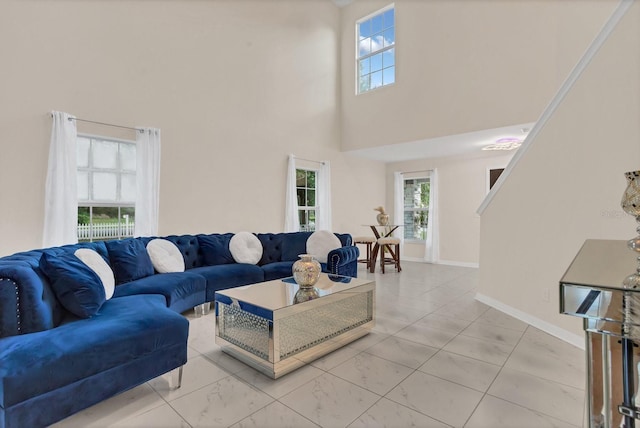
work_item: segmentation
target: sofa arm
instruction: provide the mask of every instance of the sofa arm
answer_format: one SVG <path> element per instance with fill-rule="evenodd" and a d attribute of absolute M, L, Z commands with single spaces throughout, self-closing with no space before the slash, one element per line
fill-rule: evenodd
<path fill-rule="evenodd" d="M 327 258 L 327 267 L 328 273 L 345 276 L 353 277 L 357 277 L 357 262 L 359 255 L 359 249 L 355 246 L 344 246 L 330 251 Z"/>
<path fill-rule="evenodd" d="M 0 338 L 45 330 L 52 328 L 59 323 L 62 317 L 61 309 L 53 293 L 46 282 L 25 262 L 18 261 L 16 262 L 0 262 Z"/>

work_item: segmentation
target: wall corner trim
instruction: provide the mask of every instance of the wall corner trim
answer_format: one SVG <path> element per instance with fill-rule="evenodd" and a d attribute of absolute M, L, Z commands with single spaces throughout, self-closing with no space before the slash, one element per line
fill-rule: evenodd
<path fill-rule="evenodd" d="M 574 67 L 553 98 L 533 127 L 523 143 L 483 201 L 476 212 L 481 215 L 490 204 L 494 197 L 501 188 L 503 183 L 507 178 L 520 160 L 535 141 L 536 137 L 541 131 L 552 116 L 601 47 L 611 34 L 622 18 L 633 4 L 634 0 L 620 0 L 619 4 L 589 46 L 578 62 Z"/>
<path fill-rule="evenodd" d="M 475 299 L 480 302 L 492 307 L 524 322 L 566 342 L 583 350 L 585 349 L 585 338 L 581 335 L 577 335 L 548 322 L 512 307 L 492 298 L 480 293 L 476 293 Z"/>

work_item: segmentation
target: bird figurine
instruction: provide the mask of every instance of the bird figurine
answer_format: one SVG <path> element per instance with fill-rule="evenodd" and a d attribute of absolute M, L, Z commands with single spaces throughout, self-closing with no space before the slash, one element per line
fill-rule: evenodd
<path fill-rule="evenodd" d="M 386 212 L 383 206 L 378 206 L 380 207 L 374 208 L 374 210 L 379 212 L 379 213 L 376 218 L 378 222 L 379 225 L 384 226 L 388 225 L 389 220 L 389 216 Z"/>

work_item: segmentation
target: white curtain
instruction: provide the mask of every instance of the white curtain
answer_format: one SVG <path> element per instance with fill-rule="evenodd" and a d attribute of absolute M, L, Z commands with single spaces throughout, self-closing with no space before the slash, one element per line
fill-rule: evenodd
<path fill-rule="evenodd" d="M 318 206 L 316 230 L 325 230 L 332 231 L 332 219 L 331 196 L 331 176 L 330 161 L 323 161 L 319 173 L 317 191 L 317 202 Z"/>
<path fill-rule="evenodd" d="M 159 211 L 159 199 L 161 144 L 161 136 L 160 129 L 152 128 L 140 128 L 136 133 L 136 150 L 137 154 L 136 175 L 135 233 L 135 236 L 156 236 L 158 233 Z"/>
<path fill-rule="evenodd" d="M 437 263 L 439 260 L 439 231 L 438 186 L 438 174 L 436 168 L 429 173 L 430 183 L 430 190 L 429 203 L 428 220 L 425 244 L 425 261 L 431 263 Z"/>
<path fill-rule="evenodd" d="M 300 228 L 298 213 L 297 197 L 296 192 L 296 163 L 294 154 L 290 154 L 288 158 L 288 164 L 286 188 L 285 213 L 285 217 L 284 232 L 298 232 Z"/>
<path fill-rule="evenodd" d="M 396 225 L 404 225 L 404 180 L 402 172 L 394 172 L 394 212 L 393 223 Z M 394 236 L 401 239 L 401 245 L 404 240 L 404 227 L 401 226 L 394 231 Z"/>
<path fill-rule="evenodd" d="M 52 116 L 53 120 L 49 152 L 48 168 L 46 177 L 45 192 L 44 226 L 43 231 L 43 247 L 49 247 L 63 245 L 77 242 L 77 155 L 76 151 L 77 139 L 77 130 L 75 121 L 75 117 L 63 112 L 53 111 Z"/>

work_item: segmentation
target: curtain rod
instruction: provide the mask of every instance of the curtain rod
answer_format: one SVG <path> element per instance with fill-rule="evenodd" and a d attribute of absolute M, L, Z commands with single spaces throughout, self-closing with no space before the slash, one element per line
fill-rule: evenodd
<path fill-rule="evenodd" d="M 78 121 L 96 124 L 106 126 L 115 127 L 119 128 L 133 130 L 142 133 L 145 131 L 142 129 L 136 128 L 119 125 L 95 121 L 85 119 L 70 117 L 69 116 L 68 120 L 71 121 L 73 120 Z M 51 117 L 53 117 L 53 113 L 52 112 Z"/>
<path fill-rule="evenodd" d="M 294 155 L 295 158 L 301 160 L 311 162 L 318 163 L 323 165 L 326 163 L 323 161 L 319 161 L 313 160 L 302 158 L 299 157 Z"/>
<path fill-rule="evenodd" d="M 107 123 L 89 120 L 77 118 L 73 118 L 71 117 L 67 119 L 70 121 L 74 120 L 84 122 L 96 124 L 101 125 L 126 129 L 137 131 L 142 133 L 144 132 L 142 129 L 125 126 L 118 125 Z"/>
<path fill-rule="evenodd" d="M 422 173 L 423 172 L 431 172 L 432 170 L 433 169 L 428 169 L 426 170 L 409 171 L 399 172 L 402 174 Z"/>

